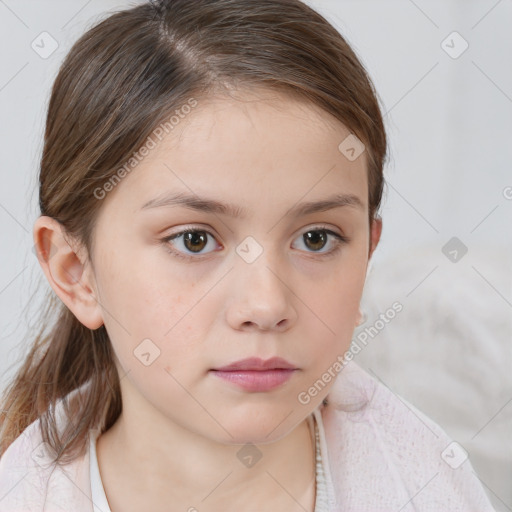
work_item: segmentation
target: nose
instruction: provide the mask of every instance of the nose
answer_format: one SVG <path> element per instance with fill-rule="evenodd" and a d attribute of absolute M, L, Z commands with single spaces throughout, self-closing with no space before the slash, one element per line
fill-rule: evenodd
<path fill-rule="evenodd" d="M 237 330 L 267 330 L 283 331 L 287 330 L 296 322 L 297 314 L 294 304 L 295 296 L 283 272 L 264 257 L 265 253 L 252 263 L 247 263 L 242 260 L 238 261 L 235 269 L 231 276 L 232 281 L 231 288 L 233 292 L 230 297 L 227 309 L 227 320 L 231 327 Z"/>

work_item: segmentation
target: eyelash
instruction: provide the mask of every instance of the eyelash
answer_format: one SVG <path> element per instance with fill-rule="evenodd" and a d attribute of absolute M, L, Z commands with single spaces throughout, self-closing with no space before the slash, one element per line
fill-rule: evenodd
<path fill-rule="evenodd" d="M 202 259 L 201 255 L 195 256 L 184 255 L 181 251 L 177 251 L 170 246 L 169 242 L 185 234 L 190 233 L 203 232 L 215 239 L 214 235 L 204 228 L 191 227 L 166 237 L 161 240 L 164 244 L 168 252 L 177 257 L 186 260 L 197 260 Z M 310 254 L 318 254 L 320 257 L 325 258 L 333 257 L 341 250 L 342 246 L 351 240 L 347 237 L 321 226 L 316 226 L 303 232 L 303 233 L 319 231 L 327 234 L 333 236 L 335 240 L 335 244 L 334 248 L 327 252 L 322 253 L 313 251 L 309 251 Z"/>

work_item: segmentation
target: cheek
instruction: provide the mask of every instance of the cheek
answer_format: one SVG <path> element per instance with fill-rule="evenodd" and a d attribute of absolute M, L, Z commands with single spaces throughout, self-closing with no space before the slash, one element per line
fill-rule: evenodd
<path fill-rule="evenodd" d="M 357 313 L 366 277 L 366 262 L 354 257 L 348 258 L 341 261 L 330 269 L 330 271 L 322 280 L 303 292 L 308 301 L 313 301 L 314 305 L 318 304 L 319 309 L 323 317 L 330 319 L 332 323 L 338 327 L 342 326 L 348 318 Z"/>
<path fill-rule="evenodd" d="M 98 288 L 100 293 L 100 302 L 105 310 L 105 321 L 110 323 L 114 320 L 128 331 L 134 335 L 146 337 L 163 337 L 186 313 L 190 296 L 194 295 L 194 283 L 185 283 L 180 276 L 167 274 L 165 266 L 150 259 L 144 259 L 144 252 L 137 256 L 135 251 L 123 251 L 128 256 L 121 258 L 117 255 L 109 260 L 108 255 L 102 262 L 102 266 L 99 270 Z"/>
<path fill-rule="evenodd" d="M 189 320 L 194 316 L 193 306 L 194 290 L 166 280 L 157 279 L 153 272 L 148 272 L 143 268 L 125 273 L 119 268 L 111 272 L 104 272 L 99 281 L 100 300 L 105 326 L 111 340 L 115 353 L 121 364 L 124 373 L 133 372 L 141 378 L 145 378 L 150 370 L 152 379 L 158 373 L 163 373 L 166 366 L 174 366 L 175 360 L 186 361 L 191 355 L 195 337 L 194 326 Z"/>
<path fill-rule="evenodd" d="M 318 341 L 314 344 L 307 344 L 316 355 L 314 359 L 324 361 L 347 350 L 350 344 L 359 314 L 359 308 L 366 275 L 366 263 L 355 257 L 353 261 L 341 264 L 333 275 L 321 285 L 310 287 L 306 290 L 302 290 L 300 296 L 306 298 L 305 303 L 309 307 L 301 307 L 301 314 L 303 318 L 298 320 L 300 325 L 314 339 Z"/>

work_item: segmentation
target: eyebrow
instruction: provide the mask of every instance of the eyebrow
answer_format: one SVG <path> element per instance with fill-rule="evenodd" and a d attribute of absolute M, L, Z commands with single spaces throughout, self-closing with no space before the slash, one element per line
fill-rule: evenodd
<path fill-rule="evenodd" d="M 233 204 L 225 203 L 209 198 L 202 198 L 195 195 L 190 195 L 182 193 L 175 194 L 166 194 L 153 199 L 145 203 L 140 209 L 143 210 L 164 207 L 181 206 L 190 209 L 207 213 L 226 215 L 236 218 L 245 218 L 248 212 L 245 208 Z M 357 195 L 349 194 L 334 194 L 322 200 L 301 203 L 289 209 L 285 214 L 289 216 L 301 216 L 342 207 L 351 207 L 364 210 L 364 205 Z"/>

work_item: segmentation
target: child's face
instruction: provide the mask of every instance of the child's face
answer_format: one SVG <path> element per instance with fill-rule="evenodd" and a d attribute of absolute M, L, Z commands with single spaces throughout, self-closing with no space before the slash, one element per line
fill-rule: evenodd
<path fill-rule="evenodd" d="M 119 363 L 124 408 L 136 409 L 146 431 L 169 424 L 224 443 L 266 443 L 279 439 L 301 422 L 324 399 L 333 383 L 322 383 L 323 389 L 306 404 L 297 397 L 308 391 L 348 348 L 358 316 L 358 309 L 367 270 L 371 231 L 368 222 L 368 187 L 365 154 L 350 162 L 337 148 L 349 133 L 343 125 L 316 108 L 283 96 L 262 100 L 246 95 L 247 103 L 231 99 L 199 100 L 197 107 L 173 129 L 106 198 L 95 228 L 93 253 L 95 293 Z M 259 373 L 252 388 L 219 377 L 215 369 L 253 356 L 265 360 L 278 356 L 288 361 L 296 370 L 272 378 L 288 377 L 280 385 Z M 301 204 L 331 199 L 336 194 L 358 198 L 346 206 L 304 214 L 293 213 Z M 193 197 L 204 210 L 178 205 L 143 205 L 178 193 Z M 240 217 L 205 210 L 205 198 L 244 210 Z M 164 239 L 185 230 L 200 231 L 168 241 Z M 249 375 L 225 374 L 246 383 Z M 322 229 L 347 237 L 344 243 Z"/>

